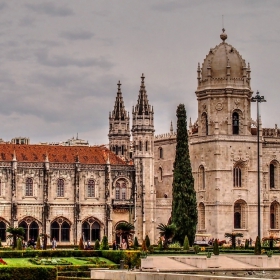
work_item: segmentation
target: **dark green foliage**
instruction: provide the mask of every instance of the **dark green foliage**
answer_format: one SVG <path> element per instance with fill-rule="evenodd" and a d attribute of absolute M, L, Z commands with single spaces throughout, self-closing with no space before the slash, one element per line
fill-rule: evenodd
<path fill-rule="evenodd" d="M 190 249 L 188 236 L 186 235 L 184 240 L 183 247 L 184 250 L 189 250 Z"/>
<path fill-rule="evenodd" d="M 2 247 L 1 237 L 0 240 L 0 247 Z"/>
<path fill-rule="evenodd" d="M 41 250 L 41 240 L 39 235 L 38 234 L 36 245 L 36 250 Z"/>
<path fill-rule="evenodd" d="M 245 241 L 245 249 L 248 249 L 249 247 L 249 240 L 247 238 Z"/>
<path fill-rule="evenodd" d="M 200 247 L 198 245 L 194 245 L 193 247 L 195 254 L 198 254 L 200 251 Z"/>
<path fill-rule="evenodd" d="M 179 241 L 182 246 L 185 237 L 187 234 L 190 244 L 193 244 L 195 236 L 198 217 L 197 208 L 196 193 L 194 187 L 194 179 L 192 173 L 190 158 L 189 153 L 186 114 L 185 106 L 181 103 L 177 108 L 177 136 L 176 153 L 173 171 L 172 210 L 172 214 L 171 216 L 172 222 L 176 227 L 176 231 L 174 239 Z"/>
<path fill-rule="evenodd" d="M 149 248 L 151 244 L 150 245 L 150 240 L 148 235 L 146 235 L 145 239 L 146 247 Z"/>
<path fill-rule="evenodd" d="M 103 250 L 109 250 L 109 248 L 108 239 L 106 235 L 104 235 L 102 239 L 101 245 L 100 249 Z"/>
<path fill-rule="evenodd" d="M 157 229 L 161 230 L 160 231 L 159 233 L 161 237 L 164 237 L 163 244 L 164 249 L 167 249 L 168 245 L 168 240 L 172 238 L 173 238 L 174 235 L 176 231 L 176 228 L 174 224 L 166 225 L 165 225 L 161 223 L 161 224 L 158 225 Z"/>
<path fill-rule="evenodd" d="M 243 234 L 241 233 L 235 232 L 231 232 L 233 233 L 225 233 L 225 237 L 228 238 L 230 238 L 230 240 L 232 244 L 232 248 L 235 249 L 236 249 L 236 238 L 239 237 L 243 237 Z"/>
<path fill-rule="evenodd" d="M 97 250 L 101 249 L 100 248 L 100 243 L 98 239 L 95 241 L 94 249 Z"/>
<path fill-rule="evenodd" d="M 219 253 L 219 246 L 218 241 L 216 238 L 213 245 L 213 251 L 214 255 L 219 255 L 220 251 Z"/>
<path fill-rule="evenodd" d="M 56 268 L 46 267 L 1 267 L 0 280 L 8 280 L 12 279 L 21 280 L 36 280 L 41 279 L 56 280 L 57 278 L 57 272 Z"/>
<path fill-rule="evenodd" d="M 129 237 L 131 237 L 134 232 L 134 227 L 131 223 L 125 222 L 120 222 L 116 227 L 116 234 L 120 237 L 121 237 L 125 240 L 127 244 L 127 248 L 129 248 L 128 236 Z"/>
<path fill-rule="evenodd" d="M 133 244 L 134 250 L 137 250 L 139 246 L 138 240 L 136 236 L 134 239 L 134 246 Z"/>
<path fill-rule="evenodd" d="M 22 240 L 23 239 L 19 238 L 17 240 L 17 245 L 16 249 L 18 250 L 22 250 L 23 249 L 22 246 Z"/>
<path fill-rule="evenodd" d="M 17 245 L 17 238 L 23 238 L 24 234 L 25 233 L 24 228 L 20 227 L 16 228 L 18 227 L 8 227 L 6 231 L 6 232 L 10 233 L 10 236 L 7 237 L 11 237 L 13 240 L 13 248 L 15 249 Z"/>
<path fill-rule="evenodd" d="M 143 240 L 141 248 L 141 250 L 145 252 L 146 251 L 147 251 L 146 241 L 144 240 Z"/>
<path fill-rule="evenodd" d="M 261 244 L 259 236 L 257 236 L 255 244 L 254 254 L 257 255 L 261 255 Z"/>

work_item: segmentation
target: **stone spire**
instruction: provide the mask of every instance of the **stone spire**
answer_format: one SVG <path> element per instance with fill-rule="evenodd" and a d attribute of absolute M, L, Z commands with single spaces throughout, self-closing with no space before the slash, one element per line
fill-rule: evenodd
<path fill-rule="evenodd" d="M 171 120 L 170 129 L 170 133 L 173 134 L 173 125 Z"/>
<path fill-rule="evenodd" d="M 120 80 L 117 85 L 118 85 L 118 89 L 116 98 L 115 102 L 114 109 L 112 112 L 112 117 L 116 120 L 124 120 L 127 114 L 127 113 L 125 109 L 124 103 L 121 90 L 121 85 Z"/>

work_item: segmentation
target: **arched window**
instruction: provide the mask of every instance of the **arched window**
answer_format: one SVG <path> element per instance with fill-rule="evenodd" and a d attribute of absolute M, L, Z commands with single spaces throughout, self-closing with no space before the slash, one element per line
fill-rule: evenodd
<path fill-rule="evenodd" d="M 148 151 L 148 141 L 146 141 L 145 144 L 145 151 Z"/>
<path fill-rule="evenodd" d="M 95 197 L 95 181 L 92 179 L 91 178 L 88 182 L 88 197 Z"/>
<path fill-rule="evenodd" d="M 27 178 L 26 181 L 25 196 L 33 196 L 33 182 L 32 178 Z"/>
<path fill-rule="evenodd" d="M 201 165 L 199 168 L 198 175 L 198 185 L 199 183 L 198 187 L 199 189 L 204 190 L 205 188 L 205 170 L 204 166 Z"/>
<path fill-rule="evenodd" d="M 163 157 L 163 149 L 161 146 L 159 149 L 159 158 L 162 159 Z"/>
<path fill-rule="evenodd" d="M 245 229 L 246 227 L 246 220 L 247 210 L 247 206 L 246 202 L 242 200 L 238 200 L 234 205 L 234 228 L 237 229 Z"/>
<path fill-rule="evenodd" d="M 51 223 L 51 239 L 55 238 L 58 242 L 69 242 L 70 240 L 70 223 L 64 218 L 62 217 L 60 217 Z"/>
<path fill-rule="evenodd" d="M 24 230 L 24 240 L 26 241 L 30 241 L 28 240 L 34 239 L 34 241 L 36 241 L 38 237 L 39 233 L 39 226 L 37 222 L 32 217 L 28 217 L 21 221 L 18 226 L 23 228 Z"/>
<path fill-rule="evenodd" d="M 236 112 L 234 112 L 232 116 L 232 128 L 233 134 L 239 134 L 239 114 Z"/>
<path fill-rule="evenodd" d="M 205 230 L 205 205 L 202 203 L 200 203 L 198 209 L 198 229 L 201 230 Z"/>
<path fill-rule="evenodd" d="M 206 112 L 204 112 L 201 117 L 201 124 L 202 134 L 204 135 L 208 135 L 208 118 Z"/>
<path fill-rule="evenodd" d="M 240 166 L 236 166 L 235 168 L 234 166 L 233 173 L 233 186 L 236 187 L 242 187 L 242 171 Z"/>
<path fill-rule="evenodd" d="M 278 162 L 274 161 L 270 163 L 269 168 L 269 184 L 271 189 L 278 188 Z"/>
<path fill-rule="evenodd" d="M 128 192 L 128 185 L 126 180 L 124 179 L 118 179 L 118 180 L 115 185 L 115 199 L 118 200 L 123 200 L 127 199 L 128 195 L 127 190 Z"/>
<path fill-rule="evenodd" d="M 92 242 L 98 240 L 96 239 L 100 240 L 100 227 L 99 223 L 94 220 L 93 218 L 90 218 L 88 219 L 82 223 L 82 232 L 84 240 L 89 240 Z"/>
<path fill-rule="evenodd" d="M 139 141 L 139 151 L 142 151 L 142 143 L 143 142 Z"/>
<path fill-rule="evenodd" d="M 64 197 L 64 180 L 62 179 L 58 179 L 57 184 L 57 196 L 60 197 Z"/>
<path fill-rule="evenodd" d="M 0 238 L 2 242 L 6 242 L 6 228 L 7 230 L 6 226 L 6 223 L 2 221 L 0 221 Z"/>
<path fill-rule="evenodd" d="M 163 172 L 162 167 L 159 167 L 159 177 L 158 175 L 159 181 L 161 181 L 163 180 Z"/>
<path fill-rule="evenodd" d="M 279 203 L 275 201 L 272 204 L 271 202 L 270 211 L 270 229 L 278 229 L 279 227 L 279 209 L 280 211 Z"/>

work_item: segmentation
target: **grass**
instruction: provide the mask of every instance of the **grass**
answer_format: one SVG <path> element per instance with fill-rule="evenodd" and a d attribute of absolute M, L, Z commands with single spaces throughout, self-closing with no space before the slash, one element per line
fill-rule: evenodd
<path fill-rule="evenodd" d="M 7 267 L 8 266 L 24 267 L 27 266 L 37 266 L 36 264 L 32 264 L 29 260 L 31 258 L 4 258 L 6 259 L 2 259 L 7 263 Z M 66 258 L 59 258 L 59 259 L 65 259 L 66 260 L 70 262 L 74 265 L 88 265 L 86 260 L 80 260 L 73 257 L 68 257 Z M 108 264 L 114 264 L 114 263 L 107 259 L 100 257 L 99 259 L 100 261 L 104 261 Z M 0 270 L 2 266 L 2 265 L 0 265 Z M 57 257 L 53 259 L 58 259 Z M 4 268 L 5 266 L 6 266 L 3 265 Z"/>

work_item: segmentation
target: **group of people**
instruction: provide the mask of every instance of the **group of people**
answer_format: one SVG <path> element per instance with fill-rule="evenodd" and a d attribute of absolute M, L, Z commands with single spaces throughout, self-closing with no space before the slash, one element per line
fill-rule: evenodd
<path fill-rule="evenodd" d="M 118 249 L 122 250 L 126 250 L 128 248 L 127 243 L 125 239 L 122 239 L 122 241 L 119 246 L 119 244 L 117 244 L 116 240 L 114 240 L 113 245 L 113 250 L 118 250 Z"/>

